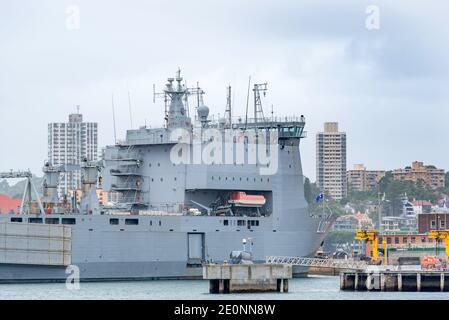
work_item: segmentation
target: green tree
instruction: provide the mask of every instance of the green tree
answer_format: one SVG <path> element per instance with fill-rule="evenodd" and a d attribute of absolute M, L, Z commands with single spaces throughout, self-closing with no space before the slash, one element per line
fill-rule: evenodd
<path fill-rule="evenodd" d="M 309 205 L 312 205 L 316 203 L 315 198 L 320 192 L 315 183 L 311 183 L 309 179 L 309 178 L 306 177 L 304 180 L 304 194 L 305 198 Z"/>

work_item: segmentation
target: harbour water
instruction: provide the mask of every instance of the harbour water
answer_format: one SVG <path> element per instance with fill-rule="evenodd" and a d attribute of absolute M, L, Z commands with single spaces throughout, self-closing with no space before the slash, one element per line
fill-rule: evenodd
<path fill-rule="evenodd" d="M 29 300 L 51 299 L 84 300 L 98 299 L 102 300 L 115 299 L 157 300 L 184 299 L 200 300 L 211 299 L 231 299 L 235 300 L 254 299 L 330 300 L 364 300 L 375 299 L 398 300 L 449 300 L 449 294 L 438 292 L 352 292 L 339 291 L 339 276 L 310 276 L 306 278 L 291 279 L 289 285 L 289 293 L 234 294 L 228 294 L 212 295 L 208 293 L 209 287 L 209 282 L 200 280 L 145 281 L 127 282 L 81 283 L 79 290 L 68 290 L 64 283 L 42 284 L 0 284 L 0 300 L 14 299 Z"/>

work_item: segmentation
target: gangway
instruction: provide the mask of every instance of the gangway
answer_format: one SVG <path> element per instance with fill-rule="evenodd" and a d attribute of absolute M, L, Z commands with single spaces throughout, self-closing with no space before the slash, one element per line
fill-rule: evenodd
<path fill-rule="evenodd" d="M 315 267 L 335 269 L 365 270 L 368 266 L 365 261 L 359 261 L 339 259 L 325 259 L 317 258 L 299 257 L 277 256 L 269 256 L 265 259 L 267 264 L 286 264 L 305 267 Z"/>

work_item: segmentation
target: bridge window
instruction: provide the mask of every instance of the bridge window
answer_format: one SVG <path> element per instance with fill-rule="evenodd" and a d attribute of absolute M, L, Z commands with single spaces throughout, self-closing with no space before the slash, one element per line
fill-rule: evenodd
<path fill-rule="evenodd" d="M 227 220 L 223 220 L 223 224 L 224 226 L 228 226 L 229 225 L 229 221 Z"/>
<path fill-rule="evenodd" d="M 30 223 L 41 223 L 43 222 L 42 218 L 29 218 L 28 221 Z"/>
<path fill-rule="evenodd" d="M 21 218 L 15 217 L 13 217 L 9 220 L 12 222 L 23 222 L 23 219 Z"/>
<path fill-rule="evenodd" d="M 109 221 L 111 225 L 118 225 L 119 223 L 119 219 L 117 218 L 111 218 Z"/>

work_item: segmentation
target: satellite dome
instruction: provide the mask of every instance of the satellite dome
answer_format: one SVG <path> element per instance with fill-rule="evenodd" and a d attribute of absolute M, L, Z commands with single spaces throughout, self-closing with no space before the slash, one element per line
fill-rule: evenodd
<path fill-rule="evenodd" d="M 203 105 L 199 107 L 198 106 L 197 111 L 198 115 L 201 120 L 207 120 L 209 113 L 209 108 L 205 105 Z"/>

